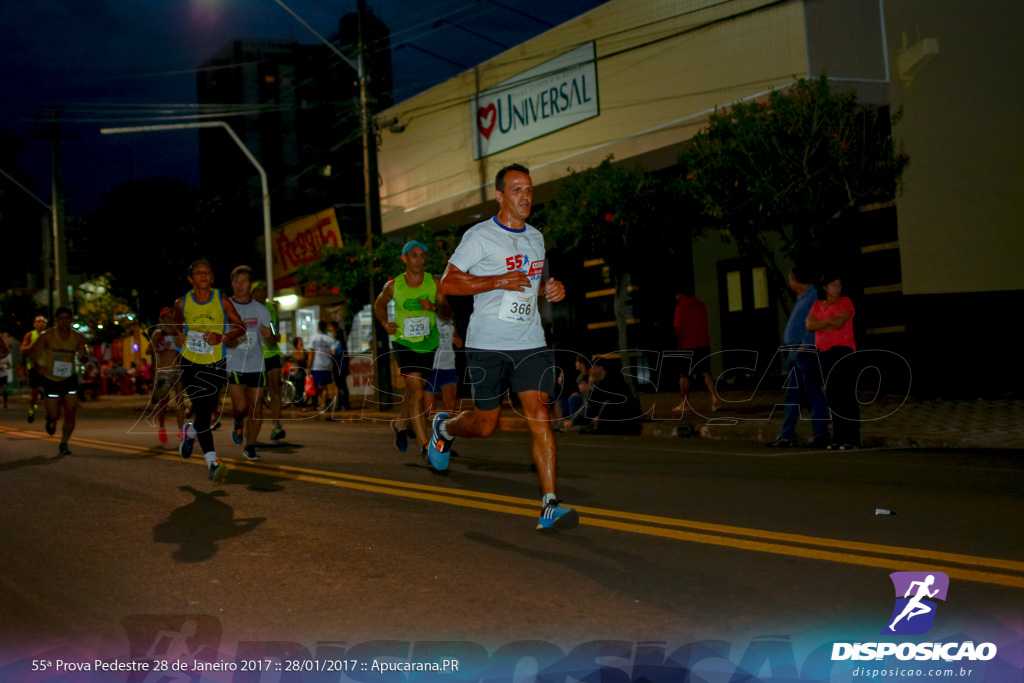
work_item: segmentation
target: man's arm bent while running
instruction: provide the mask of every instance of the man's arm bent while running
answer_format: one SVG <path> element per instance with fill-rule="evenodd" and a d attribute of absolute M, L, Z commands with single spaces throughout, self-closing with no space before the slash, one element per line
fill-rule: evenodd
<path fill-rule="evenodd" d="M 532 285 L 529 279 L 523 272 L 517 270 L 493 276 L 475 276 L 464 272 L 449 262 L 441 281 L 440 290 L 445 296 L 466 295 L 472 295 L 495 290 L 524 291 Z M 564 284 L 552 278 L 544 282 L 538 294 L 543 295 L 551 302 L 561 301 L 565 295 Z"/>

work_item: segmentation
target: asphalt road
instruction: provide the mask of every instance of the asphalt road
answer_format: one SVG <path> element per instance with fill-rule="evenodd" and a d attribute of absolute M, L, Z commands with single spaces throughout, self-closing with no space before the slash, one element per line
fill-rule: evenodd
<path fill-rule="evenodd" d="M 740 643 L 763 637 L 876 638 L 893 609 L 892 571 L 941 571 L 950 575 L 950 596 L 936 618 L 936 627 L 955 630 L 1024 609 L 1024 545 L 1021 540 L 1024 481 L 1019 454 L 997 451 L 863 450 L 849 453 L 772 451 L 757 445 L 699 440 L 559 435 L 559 495 L 580 511 L 581 527 L 552 535 L 535 532 L 540 497 L 525 433 L 499 433 L 487 440 L 461 440 L 447 476 L 433 473 L 412 453 L 396 452 L 386 423 L 305 419 L 286 422 L 287 439 L 261 449 L 263 461 L 246 464 L 225 429 L 216 432 L 218 451 L 232 468 L 223 487 L 215 488 L 207 479 L 201 456 L 180 460 L 174 438 L 163 448 L 139 411 L 85 405 L 68 456 L 57 455 L 57 439 L 45 436 L 41 419 L 28 426 L 22 408 L 0 412 L 0 525 L 4 538 L 0 578 L 0 644 L 30 652 L 63 646 L 105 657 L 144 650 L 156 630 L 192 615 L 227 654 L 246 641 L 290 643 L 313 650 L 376 641 L 470 641 L 491 649 L 523 639 L 571 646 L 596 640 L 689 642 L 714 639 Z"/>

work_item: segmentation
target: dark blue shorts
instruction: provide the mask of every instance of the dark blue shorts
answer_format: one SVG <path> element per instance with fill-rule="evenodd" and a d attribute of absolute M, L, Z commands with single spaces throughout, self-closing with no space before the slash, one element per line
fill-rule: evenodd
<path fill-rule="evenodd" d="M 432 372 L 425 390 L 430 393 L 438 393 L 442 387 L 458 383 L 458 376 L 456 370 L 452 369 L 435 369 Z"/>

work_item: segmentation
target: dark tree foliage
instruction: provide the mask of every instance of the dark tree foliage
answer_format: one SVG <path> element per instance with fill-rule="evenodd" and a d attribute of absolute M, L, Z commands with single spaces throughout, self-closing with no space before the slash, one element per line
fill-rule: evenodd
<path fill-rule="evenodd" d="M 613 157 L 609 156 L 596 167 L 578 171 L 572 169 L 555 196 L 538 215 L 537 221 L 545 235 L 555 247 L 587 256 L 599 256 L 608 264 L 617 283 L 629 274 L 650 267 L 681 238 L 690 239 L 690 226 L 670 186 L 641 168 L 612 163 Z"/>
<path fill-rule="evenodd" d="M 405 267 L 401 259 L 401 247 L 410 239 L 416 239 L 428 245 L 426 256 L 426 271 L 438 277 L 444 272 L 448 259 L 458 243 L 457 232 L 453 229 L 436 232 L 421 224 L 415 236 L 396 241 L 386 237 L 374 237 L 369 246 L 365 243 L 365 236 L 347 236 L 341 248 L 329 247 L 323 250 L 318 261 L 301 269 L 298 274 L 301 281 L 337 288 L 348 304 L 347 309 L 350 315 L 371 303 L 389 279 L 404 271 Z"/>
<path fill-rule="evenodd" d="M 147 326 L 154 324 L 160 311 L 188 291 L 187 268 L 194 260 L 205 258 L 212 263 L 216 278 L 215 286 L 230 292 L 229 273 L 236 265 L 249 264 L 262 279 L 264 259 L 258 248 L 262 240 L 262 224 L 240 219 L 237 214 L 218 205 L 201 200 L 199 192 L 178 180 L 157 178 L 118 186 L 106 194 L 102 208 L 68 226 L 69 253 L 75 254 L 71 264 L 87 277 L 106 275 L 110 295 L 125 302 Z"/>
<path fill-rule="evenodd" d="M 887 110 L 859 103 L 854 91 L 834 92 L 825 75 L 815 80 L 799 80 L 790 88 L 772 92 L 765 101 L 740 102 L 711 114 L 707 127 L 693 137 L 693 144 L 679 158 L 685 172 L 680 175 L 679 190 L 693 198 L 700 208 L 702 223 L 735 241 L 743 254 L 760 257 L 769 265 L 774 265 L 772 238 L 780 240 L 783 253 L 795 261 L 813 262 L 831 254 L 837 246 L 850 241 L 841 233 L 846 222 L 840 219 L 868 204 L 894 199 L 909 158 L 893 140 L 891 130 L 898 117 L 890 117 Z"/>
<path fill-rule="evenodd" d="M 49 316 L 45 308 L 38 305 L 30 294 L 13 290 L 8 290 L 0 295 L 0 331 L 11 335 L 20 343 L 26 333 L 30 332 L 33 328 L 33 321 L 37 315 Z"/>
<path fill-rule="evenodd" d="M 553 198 L 538 215 L 537 221 L 551 245 L 583 258 L 602 258 L 608 267 L 615 287 L 614 309 L 618 335 L 618 345 L 628 359 L 627 321 L 632 315 L 628 305 L 630 284 L 640 282 L 657 287 L 671 286 L 677 283 L 680 260 L 677 254 L 677 245 L 691 241 L 694 211 L 685 209 L 672 185 L 640 168 L 613 163 L 611 155 L 597 166 L 581 171 L 572 170 Z"/>

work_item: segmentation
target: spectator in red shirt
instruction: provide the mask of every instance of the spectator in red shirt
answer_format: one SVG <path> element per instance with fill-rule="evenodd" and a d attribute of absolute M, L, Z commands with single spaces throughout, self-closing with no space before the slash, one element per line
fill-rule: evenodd
<path fill-rule="evenodd" d="M 847 357 L 853 354 L 856 350 L 852 320 L 856 311 L 849 297 L 842 296 L 842 281 L 836 274 L 826 274 L 823 280 L 826 299 L 815 301 L 806 320 L 806 329 L 815 332 L 815 345 L 820 353 L 823 372 L 826 378 L 826 394 L 833 421 L 832 444 L 827 448 L 838 450 L 848 450 L 860 447 L 859 414 L 859 404 L 856 394 L 857 379 L 859 374 L 852 359 Z"/>
<path fill-rule="evenodd" d="M 688 370 L 679 373 L 679 385 L 682 401 L 673 409 L 683 414 L 690 407 L 688 398 L 692 381 L 702 377 L 711 397 L 711 410 L 715 413 L 719 408 L 719 399 L 715 387 L 716 380 L 710 371 L 710 348 L 707 307 L 703 302 L 688 293 L 681 292 L 676 294 L 677 304 L 674 315 L 674 326 L 677 350 L 690 352 L 688 358 L 683 358 L 688 364 Z"/>

